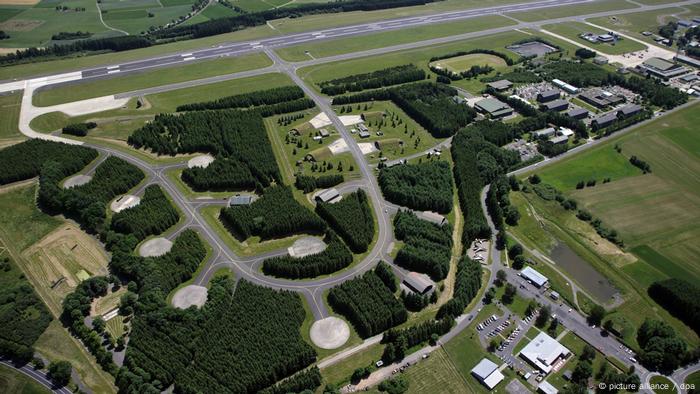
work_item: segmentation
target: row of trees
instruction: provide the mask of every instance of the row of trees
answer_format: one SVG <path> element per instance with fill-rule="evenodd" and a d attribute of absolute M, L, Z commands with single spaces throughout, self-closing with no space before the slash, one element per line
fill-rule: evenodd
<path fill-rule="evenodd" d="M 488 74 L 495 69 L 490 66 L 486 65 L 482 66 L 480 65 L 476 65 L 472 66 L 468 69 L 460 72 L 454 72 L 448 69 L 432 65 L 428 68 L 433 72 L 438 75 L 437 81 L 440 82 L 449 84 L 453 81 L 456 81 L 464 79 L 471 79 L 483 74 Z"/>
<path fill-rule="evenodd" d="M 194 103 L 181 105 L 177 107 L 177 112 L 186 111 L 212 110 L 219 109 L 248 108 L 253 107 L 276 104 L 299 99 L 306 97 L 303 91 L 299 86 L 285 86 L 275 88 L 236 95 L 221 98 L 208 102 Z"/>
<path fill-rule="evenodd" d="M 307 209 L 294 199 L 292 192 L 288 187 L 277 185 L 265 189 L 263 196 L 249 205 L 235 206 L 221 209 L 220 218 L 229 230 L 242 239 L 246 239 L 252 236 L 259 236 L 264 239 L 283 237 L 299 233 L 323 233 L 326 228 L 325 222 L 314 213 Z"/>
<path fill-rule="evenodd" d="M 342 105 L 377 100 L 391 100 L 412 118 L 437 138 L 452 136 L 456 130 L 469 124 L 476 116 L 476 112 L 470 107 L 456 103 L 452 98 L 458 94 L 455 89 L 443 84 L 425 82 L 405 85 L 397 87 L 363 92 L 352 95 L 338 96 L 333 99 L 333 105 Z"/>
<path fill-rule="evenodd" d="M 150 235 L 161 233 L 178 222 L 180 218 L 178 211 L 171 203 L 169 199 L 158 185 L 150 185 L 145 190 L 144 195 L 140 202 L 137 206 L 125 209 L 117 213 L 112 217 L 111 224 L 113 229 L 118 232 L 133 234 L 137 239 L 141 240 Z"/>
<path fill-rule="evenodd" d="M 491 184 L 487 194 L 485 203 L 493 223 L 498 232 L 497 237 L 496 247 L 502 250 L 506 244 L 505 223 L 511 226 L 516 226 L 520 218 L 520 214 L 515 206 L 511 205 L 509 195 L 512 185 L 518 185 L 517 181 L 514 177 L 509 180 L 505 175 L 499 175 Z"/>
<path fill-rule="evenodd" d="M 21 272 L 10 259 L 6 252 L 0 259 L 0 356 L 6 357 L 20 363 L 30 362 L 34 354 L 33 345 L 52 320 L 50 313 Z"/>
<path fill-rule="evenodd" d="M 444 279 L 448 274 L 452 243 L 452 227 L 448 224 L 439 225 L 419 219 L 410 211 L 399 211 L 394 218 L 394 230 L 396 238 L 404 242 L 404 246 L 397 253 L 395 263 L 409 270 L 428 274 L 433 280 L 438 281 Z"/>
<path fill-rule="evenodd" d="M 205 168 L 201 167 L 194 167 L 184 169 L 181 174 L 181 179 L 195 191 L 225 191 L 254 190 L 261 189 L 264 183 L 268 185 L 270 180 L 266 175 L 258 179 L 251 170 L 253 164 L 241 161 L 236 157 L 217 156 L 217 158 Z"/>
<path fill-rule="evenodd" d="M 56 44 L 40 48 L 34 47 L 18 50 L 15 52 L 0 56 L 0 64 L 5 64 L 25 61 L 37 58 L 60 57 L 81 52 L 108 51 L 123 51 L 151 46 L 153 43 L 150 39 L 142 36 L 119 36 L 114 37 L 84 40 L 80 40 L 64 44 Z"/>
<path fill-rule="evenodd" d="M 654 282 L 648 289 L 648 292 L 651 297 L 673 315 L 691 327 L 696 333 L 700 333 L 700 294 L 700 288 L 695 284 L 679 278 L 673 278 Z"/>
<path fill-rule="evenodd" d="M 320 371 L 317 366 L 313 366 L 313 367 L 298 373 L 289 378 L 282 381 L 259 392 L 261 394 L 276 394 L 299 393 L 303 393 L 308 391 L 313 392 L 322 383 L 322 377 Z"/>
<path fill-rule="evenodd" d="M 344 196 L 340 202 L 330 203 L 319 202 L 316 207 L 316 213 L 328 222 L 331 227 L 338 233 L 354 253 L 364 253 L 368 248 L 373 238 L 375 230 L 374 221 L 372 213 L 367 196 L 361 188 L 354 192 Z"/>
<path fill-rule="evenodd" d="M 66 134 L 78 136 L 86 136 L 88 133 L 88 131 L 97 127 L 97 124 L 94 122 L 86 122 L 84 123 L 78 123 L 70 124 L 62 128 L 62 133 Z"/>
<path fill-rule="evenodd" d="M 328 302 L 334 310 L 347 318 L 353 325 L 361 337 L 366 338 L 377 334 L 406 321 L 408 314 L 403 304 L 396 299 L 393 294 L 374 271 L 369 271 L 361 276 L 347 281 L 331 289 L 328 296 Z"/>
<path fill-rule="evenodd" d="M 436 343 L 438 338 L 450 331 L 454 324 L 454 319 L 451 317 L 447 317 L 437 320 L 432 320 L 413 326 L 403 329 L 391 329 L 384 333 L 381 343 L 387 344 L 386 345 L 381 359 L 386 363 L 390 363 L 402 360 L 409 348 L 412 348 L 428 341 L 432 344 Z"/>
<path fill-rule="evenodd" d="M 390 202 L 416 210 L 425 211 L 433 211 L 441 213 L 449 213 L 452 209 L 453 198 L 452 200 L 453 181 L 449 163 L 442 161 L 434 161 L 413 165 L 400 165 L 382 168 L 378 177 L 379 184 L 386 199 Z"/>
<path fill-rule="evenodd" d="M 330 80 L 319 83 L 322 93 L 329 95 L 337 95 L 349 92 L 355 92 L 370 89 L 374 89 L 382 87 L 396 85 L 404 83 L 422 80 L 426 78 L 426 73 L 413 64 L 407 64 L 383 69 L 369 73 L 357 74 L 345 77 Z"/>
<path fill-rule="evenodd" d="M 450 316 L 454 318 L 459 317 L 467 306 L 476 296 L 481 286 L 482 276 L 482 268 L 480 263 L 470 259 L 465 255 L 458 261 L 453 298 L 441 306 L 437 313 L 436 318 L 441 319 Z"/>
<path fill-rule="evenodd" d="M 318 253 L 301 257 L 294 257 L 287 255 L 269 258 L 264 261 L 262 267 L 263 272 L 267 275 L 292 279 L 309 278 L 330 274 L 346 267 L 353 261 L 353 256 L 349 249 L 333 231 L 328 231 L 324 241 L 327 245 L 326 249 Z"/>
<path fill-rule="evenodd" d="M 80 146 L 53 142 L 37 139 L 31 139 L 0 150 L 0 185 L 28 179 L 38 176 L 44 163 L 51 160 L 60 164 L 61 179 L 80 170 L 97 157 L 98 153 L 93 149 Z"/>
<path fill-rule="evenodd" d="M 505 73 L 489 77 L 481 78 L 481 82 L 494 82 L 500 80 L 505 79 L 513 83 L 534 83 L 541 82 L 542 78 L 533 72 L 522 69 L 514 69 L 516 70 Z"/>
<path fill-rule="evenodd" d="M 345 178 L 340 174 L 336 174 L 316 176 L 309 176 L 300 174 L 296 174 L 295 187 L 305 193 L 309 193 L 319 188 L 323 189 L 335 186 L 343 182 Z"/>
<path fill-rule="evenodd" d="M 432 62 L 445 59 L 473 54 L 486 54 L 495 56 L 499 57 L 505 61 L 508 66 L 512 66 L 515 62 L 511 57 L 504 53 L 489 49 L 484 49 L 480 48 L 467 51 L 462 51 L 454 52 L 442 55 L 431 57 L 429 61 Z"/>

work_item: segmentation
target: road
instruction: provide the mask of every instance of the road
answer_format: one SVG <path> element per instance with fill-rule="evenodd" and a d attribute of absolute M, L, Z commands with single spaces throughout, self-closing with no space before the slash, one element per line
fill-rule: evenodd
<path fill-rule="evenodd" d="M 52 383 L 45 372 L 38 370 L 36 370 L 28 365 L 18 366 L 4 359 L 0 359 L 0 364 L 13 369 L 27 376 L 43 386 L 53 393 L 60 394 L 71 394 L 71 392 L 68 388 L 64 387 L 58 388 Z"/>

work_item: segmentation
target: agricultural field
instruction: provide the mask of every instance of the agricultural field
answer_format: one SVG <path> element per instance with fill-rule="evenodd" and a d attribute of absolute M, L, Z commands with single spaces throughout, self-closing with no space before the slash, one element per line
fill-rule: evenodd
<path fill-rule="evenodd" d="M 288 61 L 302 61 L 314 58 L 319 58 L 379 48 L 407 43 L 416 41 L 416 37 L 420 37 L 420 41 L 435 38 L 467 33 L 480 30 L 508 26 L 516 22 L 501 16 L 485 16 L 470 21 L 466 25 L 464 21 L 416 27 L 367 35 L 360 38 L 345 38 L 330 40 L 314 43 L 304 44 L 277 49 L 279 56 Z"/>
<path fill-rule="evenodd" d="M 101 0 L 98 4 L 103 15 L 103 19 L 106 25 L 118 31 L 123 31 L 133 35 L 148 31 L 150 27 L 162 26 L 190 13 L 195 0 Z"/>
<path fill-rule="evenodd" d="M 239 57 L 210 60 L 146 72 L 123 76 L 43 89 L 35 93 L 33 97 L 33 103 L 37 106 L 48 106 L 141 89 L 221 75 L 266 67 L 272 64 L 269 58 L 263 53 L 257 53 Z"/>
<path fill-rule="evenodd" d="M 39 47 L 53 44 L 52 35 L 62 32 L 75 32 L 79 30 L 92 33 L 94 38 L 111 36 L 122 34 L 110 30 L 100 22 L 99 13 L 96 2 L 89 0 L 80 0 L 62 1 L 44 0 L 30 7 L 15 7 L 7 6 L 0 8 L 0 29 L 10 35 L 9 39 L 3 40 L 0 45 L 11 48 Z"/>
<path fill-rule="evenodd" d="M 471 392 L 470 387 L 467 381 L 471 376 L 463 376 L 452 361 L 448 353 L 443 349 L 438 349 L 430 354 L 429 358 L 421 361 L 407 369 L 403 376 L 409 381 L 409 389 L 405 392 L 411 394 L 416 394 L 428 392 L 435 393 L 454 393 Z"/>
<path fill-rule="evenodd" d="M 39 293 L 43 296 L 49 307 L 55 314 L 60 313 L 62 299 L 74 290 L 81 281 L 93 276 L 108 274 L 107 265 L 107 257 L 102 246 L 94 239 L 83 232 L 72 224 L 64 224 L 22 252 L 23 259 L 25 263 L 23 268 Z"/>
<path fill-rule="evenodd" d="M 335 112 L 342 116 L 361 115 L 365 120 L 365 124 L 369 130 L 370 138 L 360 138 L 358 132 L 351 134 L 358 143 L 371 143 L 378 150 L 366 156 L 370 163 L 378 163 L 381 157 L 385 157 L 390 160 L 424 151 L 438 144 L 440 140 L 435 138 L 427 131 L 393 103 L 389 101 L 377 101 L 375 102 L 363 103 L 344 106 L 346 112 L 341 112 L 340 107 L 335 107 Z M 354 126 L 349 126 L 350 131 L 358 129 Z"/>
<path fill-rule="evenodd" d="M 624 37 L 614 43 L 592 43 L 587 40 L 580 37 L 580 34 L 590 33 L 595 34 L 604 34 L 608 32 L 580 22 L 567 22 L 558 24 L 544 25 L 543 28 L 554 33 L 565 37 L 606 54 L 616 55 L 644 50 L 645 46 L 639 42 L 624 38 Z"/>
<path fill-rule="evenodd" d="M 0 367 L 0 391 L 6 393 L 29 394 L 47 394 L 51 392 L 48 389 L 23 373 L 19 372 L 12 368 L 2 365 Z"/>
<path fill-rule="evenodd" d="M 284 115 L 265 118 L 264 122 L 283 177 L 288 184 L 293 184 L 297 173 L 318 176 L 323 175 L 340 174 L 344 176 L 346 181 L 360 177 L 359 170 L 350 152 L 335 153 L 328 147 L 342 138 L 332 125 L 326 126 L 316 129 L 309 121 L 319 114 L 318 110 L 312 109 L 304 112 L 302 117 L 287 125 L 281 124 L 277 121 L 291 115 Z M 317 141 L 312 138 L 319 135 L 320 129 L 325 129 L 330 135 Z M 322 170 L 323 163 L 329 163 L 333 165 L 332 169 Z M 312 160 L 307 160 L 307 157 L 312 157 Z"/>

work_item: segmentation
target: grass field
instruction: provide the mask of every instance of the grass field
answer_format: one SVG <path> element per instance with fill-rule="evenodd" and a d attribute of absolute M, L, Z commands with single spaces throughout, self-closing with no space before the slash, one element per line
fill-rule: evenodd
<path fill-rule="evenodd" d="M 587 3 L 579 5 L 568 5 L 564 7 L 556 7 L 541 9 L 530 11 L 518 12 L 505 14 L 522 21 L 528 22 L 565 17 L 584 14 L 588 14 L 600 12 L 637 8 L 637 6 L 624 0 L 605 0 L 592 3 Z"/>
<path fill-rule="evenodd" d="M 0 144 L 3 144 L 24 139 L 18 128 L 19 113 L 21 104 L 21 93 L 13 93 L 15 94 L 1 95 L 0 98 Z"/>
<path fill-rule="evenodd" d="M 319 132 L 308 122 L 319 113 L 317 109 L 312 109 L 304 112 L 304 117 L 293 122 L 288 126 L 278 125 L 277 120 L 285 115 L 269 117 L 264 120 L 281 173 L 287 184 L 293 184 L 295 180 L 295 174 L 300 173 L 313 176 L 336 174 L 342 174 L 346 180 L 356 179 L 360 177 L 359 170 L 350 152 L 333 155 L 328 146 L 332 142 L 342 138 L 332 125 L 324 127 L 331 135 L 317 142 L 311 138 Z M 325 172 L 311 170 L 313 162 L 304 160 L 308 154 L 312 154 L 319 166 L 324 162 L 333 164 L 334 168 Z M 300 135 L 296 137 L 290 134 L 292 129 L 299 130 Z M 300 144 L 293 143 L 293 138 L 299 138 Z M 337 171 L 341 164 L 343 171 Z"/>
<path fill-rule="evenodd" d="M 649 382 L 652 387 L 652 392 L 659 394 L 673 394 L 678 392 L 674 384 L 671 380 L 664 376 L 657 375 L 650 378 Z"/>
<path fill-rule="evenodd" d="M 49 394 L 51 391 L 23 373 L 19 372 L 12 368 L 0 365 L 0 392 L 18 394 Z"/>
<path fill-rule="evenodd" d="M 151 87 L 233 73 L 248 70 L 262 68 L 272 64 L 271 60 L 263 53 L 256 53 L 239 57 L 203 61 L 182 66 L 178 66 L 135 74 L 68 85 L 45 89 L 35 92 L 33 99 L 33 103 L 38 106 L 47 106 L 70 102 Z"/>
<path fill-rule="evenodd" d="M 351 134 L 357 142 L 378 144 L 378 148 L 383 156 L 390 160 L 424 151 L 440 142 L 421 126 L 393 103 L 389 101 L 377 101 L 373 102 L 354 104 L 349 106 L 353 110 L 341 113 L 339 107 L 334 108 L 336 113 L 340 115 L 360 115 L 364 114 L 367 119 L 365 125 L 369 128 L 370 138 L 360 138 L 359 133 Z M 377 163 L 380 157 L 379 152 L 374 152 L 368 158 L 369 162 Z M 378 131 L 382 135 L 377 135 Z"/>
<path fill-rule="evenodd" d="M 37 209 L 34 202 L 37 187 L 35 181 L 20 187 L 12 188 L 6 186 L 0 189 L 0 211 L 0 234 L 8 247 L 14 248 L 18 253 L 30 246 L 60 226 L 62 222 L 58 219 L 45 214 Z"/>
<path fill-rule="evenodd" d="M 444 349 L 440 348 L 432 352 L 428 359 L 422 360 L 407 369 L 403 376 L 410 382 L 407 393 L 412 394 L 427 393 L 461 393 L 470 392 L 470 387 L 467 383 L 467 379 L 471 379 L 471 376 L 463 376 L 451 360 L 448 354 Z"/>
<path fill-rule="evenodd" d="M 381 344 L 374 344 L 352 355 L 352 356 L 321 370 L 321 373 L 325 382 L 335 384 L 341 384 L 350 381 L 350 378 L 355 369 L 368 366 L 374 366 L 374 363 L 381 358 L 385 346 Z M 307 334 L 308 336 L 308 330 L 306 330 Z"/>
<path fill-rule="evenodd" d="M 80 377 L 82 382 L 96 393 L 113 393 L 117 391 L 114 385 L 114 378 L 100 368 L 92 355 L 74 338 L 62 326 L 59 320 L 54 320 L 43 334 L 39 338 L 35 344 L 35 349 L 45 357 L 51 360 L 70 360 L 73 367 Z"/>
<path fill-rule="evenodd" d="M 686 378 L 685 383 L 694 385 L 696 389 L 700 387 L 700 371 L 696 371 L 691 374 Z"/>
<path fill-rule="evenodd" d="M 152 26 L 159 26 L 164 25 L 185 15 L 192 11 L 192 6 L 195 1 L 191 0 L 160 1 L 156 0 L 102 0 L 99 6 L 103 13 L 103 18 L 106 24 L 116 29 L 123 30 L 131 34 L 139 34 L 146 31 Z"/>
<path fill-rule="evenodd" d="M 543 28 L 556 34 L 569 38 L 586 46 L 600 51 L 606 54 L 616 55 L 644 50 L 645 46 L 639 42 L 624 38 L 620 39 L 615 43 L 592 43 L 578 36 L 583 33 L 604 34 L 607 32 L 581 22 L 568 22 L 558 24 L 544 25 Z"/>
<path fill-rule="evenodd" d="M 646 316 L 668 321 L 692 344 L 698 343 L 698 336 L 679 321 L 672 318 L 646 296 L 646 287 L 653 281 L 669 277 L 679 277 L 694 281 L 700 279 L 700 271 L 695 258 L 699 252 L 696 240 L 700 235 L 700 186 L 698 152 L 698 135 L 692 131 L 700 118 L 696 104 L 656 120 L 591 150 L 555 164 L 538 172 L 544 181 L 559 185 L 583 206 L 619 232 L 626 245 L 626 251 L 632 253 L 638 261 L 617 263 L 613 260 L 595 258 L 601 254 L 581 240 L 576 231 L 566 230 L 580 245 L 589 250 L 586 259 L 612 280 L 624 292 L 625 302 L 610 315 L 625 331 L 624 339 L 630 346 L 635 347 L 634 332 Z M 612 177 L 612 182 L 581 190 L 570 190 L 575 179 L 571 173 L 576 173 L 579 179 Z M 628 157 L 635 155 L 650 163 L 652 174 L 635 175 L 630 171 L 638 171 L 616 156 Z M 565 229 L 570 225 L 561 217 L 552 220 Z M 622 154 L 613 151 L 614 144 L 621 148 Z"/>
<path fill-rule="evenodd" d="M 114 338 L 118 338 L 122 336 L 125 332 L 125 317 L 119 315 L 107 321 L 105 328 L 108 333 Z"/>
<path fill-rule="evenodd" d="M 652 11 L 648 11 L 607 17 L 592 18 L 587 21 L 591 22 L 600 26 L 604 26 L 629 35 L 654 45 L 653 38 L 642 35 L 641 32 L 645 31 L 649 31 L 653 33 L 658 33 L 658 28 L 663 25 L 669 22 L 677 19 L 671 15 L 675 14 L 682 15 L 685 13 L 684 9 L 676 7 L 671 7 Z"/>
<path fill-rule="evenodd" d="M 430 65 L 446 69 L 456 73 L 469 70 L 473 66 L 490 66 L 497 70 L 506 68 L 507 66 L 505 62 L 502 58 L 492 55 L 486 54 L 469 54 L 436 61 L 430 63 Z"/>
<path fill-rule="evenodd" d="M 387 32 L 371 34 L 361 37 L 343 38 L 282 48 L 275 51 L 284 59 L 290 61 L 301 61 L 308 60 L 312 57 L 318 58 L 391 46 L 417 41 L 417 39 L 422 40 L 461 34 L 487 29 L 511 25 L 516 22 L 500 16 L 485 16 L 478 19 L 417 27 Z"/>

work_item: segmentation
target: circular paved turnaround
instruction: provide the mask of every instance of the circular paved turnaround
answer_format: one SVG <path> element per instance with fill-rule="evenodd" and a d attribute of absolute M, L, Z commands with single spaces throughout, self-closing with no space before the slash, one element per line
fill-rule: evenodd
<path fill-rule="evenodd" d="M 335 317 L 328 317 L 323 319 L 315 321 L 311 327 L 310 332 L 310 338 L 315 345 L 323 349 L 335 349 L 340 347 L 346 343 L 350 335 L 349 325 L 342 319 Z"/>
<path fill-rule="evenodd" d="M 204 305 L 207 299 L 208 290 L 206 287 L 195 285 L 189 285 L 177 291 L 172 299 L 172 305 L 177 308 L 182 309 L 186 309 L 192 306 L 199 308 Z"/>
<path fill-rule="evenodd" d="M 215 159 L 214 157 L 208 154 L 197 156 L 188 161 L 188 168 L 192 168 L 196 167 L 205 168 L 209 166 Z"/>
<path fill-rule="evenodd" d="M 173 243 L 165 238 L 154 238 L 143 243 L 139 249 L 140 256 L 145 257 L 155 257 L 163 255 L 167 253 L 171 250 Z"/>
<path fill-rule="evenodd" d="M 67 189 L 86 184 L 92 180 L 92 177 L 87 175 L 76 175 L 69 178 L 64 182 L 63 187 L 65 189 Z"/>
<path fill-rule="evenodd" d="M 123 210 L 137 206 L 140 202 L 140 197 L 133 195 L 126 194 L 126 195 L 121 196 L 116 199 L 110 204 L 110 208 L 113 212 L 117 213 Z"/>

